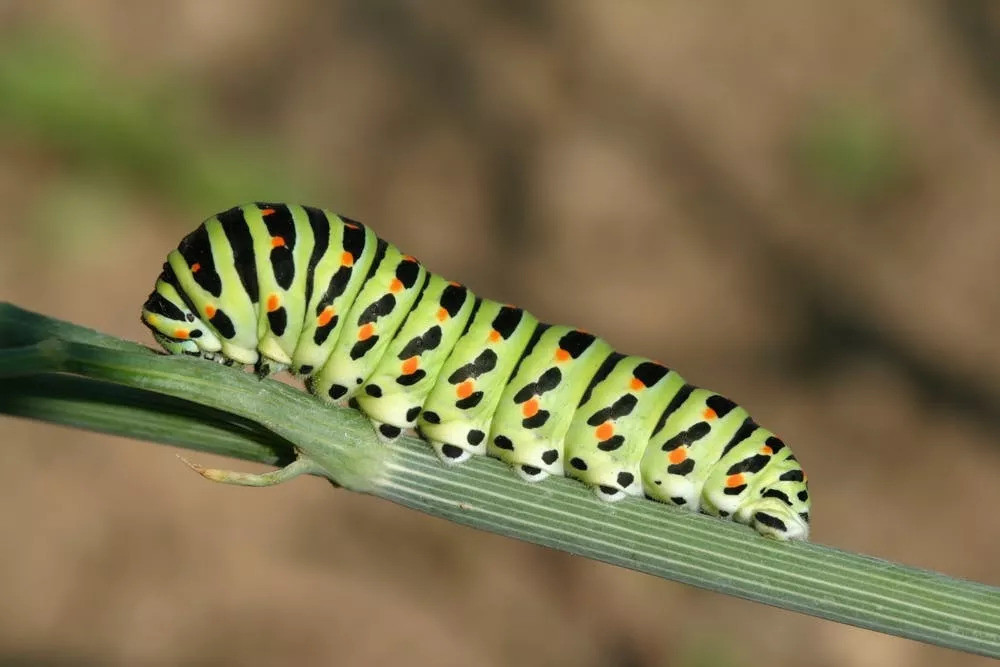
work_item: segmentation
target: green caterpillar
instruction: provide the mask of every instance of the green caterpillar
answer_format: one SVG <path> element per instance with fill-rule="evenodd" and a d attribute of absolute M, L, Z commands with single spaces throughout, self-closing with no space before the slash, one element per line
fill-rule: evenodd
<path fill-rule="evenodd" d="M 261 376 L 284 369 L 305 378 L 307 390 L 323 399 L 355 407 L 369 417 L 381 439 L 393 439 L 405 429 L 416 429 L 446 464 L 458 464 L 474 455 L 488 455 L 510 464 L 523 480 L 538 481 L 555 474 L 579 479 L 609 502 L 637 495 L 740 522 L 777 539 L 808 539 L 810 502 L 805 474 L 787 446 L 729 399 L 689 384 L 673 370 L 645 358 L 618 354 L 603 339 L 571 327 L 543 324 L 525 310 L 476 296 L 464 286 L 433 274 L 360 223 L 314 207 L 259 202 L 232 208 L 208 219 L 171 251 L 141 316 L 164 350 L 235 364 L 253 364 Z"/>

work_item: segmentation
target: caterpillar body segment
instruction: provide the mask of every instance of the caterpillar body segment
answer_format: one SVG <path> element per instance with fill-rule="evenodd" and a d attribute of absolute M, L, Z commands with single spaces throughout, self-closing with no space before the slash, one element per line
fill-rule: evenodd
<path fill-rule="evenodd" d="M 501 397 L 502 391 L 538 328 L 538 321 L 526 311 L 492 301 L 477 299 L 476 307 L 466 330 L 456 343 L 445 362 L 418 418 L 417 429 L 430 443 L 443 462 L 453 464 L 465 461 L 472 455 L 485 455 L 488 437 Z"/>
<path fill-rule="evenodd" d="M 511 464 L 521 477 L 530 481 L 564 473 L 566 436 L 578 405 L 603 363 L 613 352 L 610 345 L 597 337 L 566 326 L 548 326 L 542 330 L 502 392 L 498 408 L 494 416 L 487 445 L 487 454 Z"/>
<path fill-rule="evenodd" d="M 616 353 L 606 341 L 572 327 L 543 324 L 526 311 L 477 296 L 462 285 L 437 276 L 359 223 L 318 208 L 274 203 L 237 206 L 208 219 L 173 250 L 142 310 L 142 320 L 167 352 L 255 366 L 262 375 L 286 368 L 305 379 L 307 390 L 324 400 L 354 406 L 369 417 L 381 439 L 392 439 L 408 428 L 416 430 L 446 464 L 459 464 L 474 455 L 487 455 L 508 463 L 525 480 L 535 482 L 554 474 L 574 478 L 592 487 L 599 498 L 610 501 L 639 496 L 743 523 L 775 539 L 808 539 L 810 501 L 806 477 L 788 447 L 729 399 L 687 383 L 678 373 L 652 360 Z"/>
<path fill-rule="evenodd" d="M 388 434 L 383 426 L 377 429 L 385 436 L 392 437 L 391 428 L 412 429 L 422 409 L 429 404 L 428 397 L 436 382 L 445 360 L 466 327 L 476 301 L 475 296 L 465 287 L 432 274 L 419 300 L 358 392 L 356 401 L 360 410 L 372 418 L 390 427 Z"/>
<path fill-rule="evenodd" d="M 345 322 L 327 361 L 315 374 L 313 381 L 313 393 L 344 404 L 359 392 L 366 378 L 371 376 L 392 340 L 423 290 L 427 276 L 426 269 L 412 257 L 404 255 L 394 247 L 383 242 L 375 259 L 373 269 L 344 318 Z"/>
<path fill-rule="evenodd" d="M 344 326 L 345 318 L 370 273 L 380 249 L 379 241 L 371 230 L 355 221 L 336 217 L 313 207 L 304 207 L 316 239 L 306 272 L 306 317 L 300 337 L 294 351 L 291 370 L 295 374 L 310 377 L 327 362 Z"/>
<path fill-rule="evenodd" d="M 657 420 L 685 382 L 677 373 L 657 363 L 635 356 L 628 356 L 617 360 L 606 376 L 597 383 L 587 399 L 576 411 L 567 439 L 568 475 L 591 486 L 601 498 L 611 501 L 620 500 L 627 496 L 644 496 L 646 486 L 640 472 L 640 466 Z"/>
<path fill-rule="evenodd" d="M 252 263 L 253 248 L 249 249 L 251 261 L 247 267 L 247 249 L 243 247 L 243 239 L 232 234 L 232 216 L 219 216 L 210 220 L 183 239 L 177 248 L 169 254 L 161 280 L 171 281 L 200 321 L 201 326 L 191 330 L 190 335 L 200 343 L 205 331 L 210 331 L 220 342 L 223 356 L 241 364 L 254 364 L 259 360 L 258 310 L 259 292 L 256 288 L 258 267 Z M 252 276 L 254 289 L 248 289 L 243 281 L 243 276 Z"/>

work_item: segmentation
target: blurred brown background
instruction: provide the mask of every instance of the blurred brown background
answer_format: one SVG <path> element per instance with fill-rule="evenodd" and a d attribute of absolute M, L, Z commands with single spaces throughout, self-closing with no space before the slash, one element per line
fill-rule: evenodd
<path fill-rule="evenodd" d="M 0 299 L 147 343 L 137 314 L 168 250 L 205 216 L 248 199 L 310 202 L 361 219 L 436 270 L 490 296 L 524 305 L 548 321 L 571 323 L 602 334 L 619 348 L 663 360 L 697 383 L 734 397 L 796 448 L 811 477 L 815 541 L 999 585 L 1000 294 L 996 286 L 1000 228 L 1000 8 L 991 2 L 696 3 L 575 1 L 441 2 L 88 1 L 0 3 Z M 1 432 L 0 665 L 332 664 L 677 666 L 986 664 L 985 660 L 752 604 L 474 531 L 305 479 L 267 491 L 212 486 L 191 473 L 165 448 L 4 418 Z"/>

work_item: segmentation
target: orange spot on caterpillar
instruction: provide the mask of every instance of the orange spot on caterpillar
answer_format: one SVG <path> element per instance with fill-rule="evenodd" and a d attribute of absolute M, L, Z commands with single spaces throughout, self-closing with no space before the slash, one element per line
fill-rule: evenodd
<path fill-rule="evenodd" d="M 410 255 L 405 255 L 402 257 L 403 261 L 412 262 L 416 263 L 418 260 L 414 257 Z"/>
<path fill-rule="evenodd" d="M 176 329 L 173 333 L 173 338 L 178 339 L 188 339 L 189 335 L 189 331 L 185 329 Z"/>
<path fill-rule="evenodd" d="M 492 330 L 488 336 L 488 342 L 494 343 L 499 342 L 501 338 L 501 334 L 496 330 Z"/>
<path fill-rule="evenodd" d="M 191 265 L 190 269 L 192 273 L 196 273 L 200 271 L 201 267 L 200 263 L 197 263 L 197 262 L 192 265 Z"/>
<path fill-rule="evenodd" d="M 726 487 L 731 488 L 741 486 L 745 484 L 745 478 L 742 473 L 739 473 L 728 476 L 726 480 Z"/>
<path fill-rule="evenodd" d="M 706 408 L 702 414 L 703 419 L 709 421 L 713 420 L 717 418 L 717 414 L 714 410 L 710 408 Z"/>
<path fill-rule="evenodd" d="M 645 388 L 646 386 L 640 379 L 633 377 L 630 382 L 630 389 L 634 391 L 639 391 Z"/>
<path fill-rule="evenodd" d="M 271 215 L 275 213 L 275 209 L 271 208 L 261 209 L 261 215 L 266 217 Z"/>
<path fill-rule="evenodd" d="M 362 341 L 369 339 L 374 333 L 375 329 L 373 324 L 367 323 L 360 328 L 358 332 L 358 339 Z"/>
<path fill-rule="evenodd" d="M 326 326 L 332 319 L 335 314 L 335 309 L 331 306 L 327 306 L 320 314 L 317 319 L 318 326 Z"/>
<path fill-rule="evenodd" d="M 461 283 L 460 283 L 456 281 L 450 281 L 449 284 L 451 286 L 457 287 L 461 287 L 462 286 Z"/>
<path fill-rule="evenodd" d="M 447 310 L 442 307 L 437 312 L 436 316 L 439 321 L 443 322 L 448 319 L 449 315 Z"/>
<path fill-rule="evenodd" d="M 419 363 L 419 356 L 412 356 L 404 361 L 401 366 L 401 371 L 403 375 L 410 375 L 414 373 L 418 369 Z"/>
<path fill-rule="evenodd" d="M 389 286 L 389 291 L 395 293 L 400 291 L 403 289 L 403 285 L 401 281 L 397 278 L 393 278 Z"/>
<path fill-rule="evenodd" d="M 354 257 L 352 253 L 346 251 L 342 253 L 341 264 L 348 267 L 353 266 L 354 262 Z"/>
<path fill-rule="evenodd" d="M 354 230 L 360 229 L 360 226 L 354 223 L 346 222 L 343 224 L 348 228 Z"/>
<path fill-rule="evenodd" d="M 760 453 L 766 455 L 772 455 L 773 451 L 770 446 L 764 444 L 761 448 Z"/>
<path fill-rule="evenodd" d="M 567 361 L 571 357 L 568 351 L 561 348 L 556 351 L 555 357 L 556 361 L 561 362 Z"/>
<path fill-rule="evenodd" d="M 217 311 L 216 306 L 209 304 L 204 307 L 204 311 L 205 315 L 209 318 L 213 318 Z"/>
<path fill-rule="evenodd" d="M 522 408 L 522 413 L 525 418 L 529 418 L 535 416 L 539 410 L 539 401 L 537 397 L 533 397 L 525 402 Z"/>
<path fill-rule="evenodd" d="M 607 440 L 614 435 L 614 429 L 613 425 L 610 421 L 606 421 L 595 429 L 595 435 L 598 440 L 601 441 Z"/>
<path fill-rule="evenodd" d="M 668 459 L 671 464 L 680 464 L 688 458 L 687 448 L 682 446 L 669 452 Z"/>
<path fill-rule="evenodd" d="M 271 238 L 271 248 L 285 247 L 286 243 L 284 238 L 280 236 L 276 236 Z"/>
<path fill-rule="evenodd" d="M 456 387 L 456 394 L 460 399 L 464 399 L 469 397 L 473 393 L 474 387 L 474 382 L 471 380 L 465 380 Z"/>
<path fill-rule="evenodd" d="M 266 303 L 268 312 L 272 312 L 277 310 L 280 306 L 280 299 L 277 294 L 272 294 L 268 297 L 267 304 Z"/>

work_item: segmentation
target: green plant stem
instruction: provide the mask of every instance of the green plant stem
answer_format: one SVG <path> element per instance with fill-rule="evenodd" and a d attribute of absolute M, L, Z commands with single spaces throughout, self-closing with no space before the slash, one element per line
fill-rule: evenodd
<path fill-rule="evenodd" d="M 283 467 L 295 460 L 295 448 L 291 443 L 258 427 L 253 423 L 222 412 L 159 394 L 77 376 L 58 374 L 43 374 L 30 376 L 0 379 L 0 412 L 97 431 L 151 441 Z"/>
<path fill-rule="evenodd" d="M 646 501 L 634 500 L 610 505 L 597 500 L 583 485 L 558 477 L 536 485 L 522 482 L 497 461 L 480 457 L 458 467 L 443 467 L 423 441 L 405 437 L 388 447 L 378 442 L 366 421 L 356 411 L 334 408 L 286 385 L 203 361 L 156 355 L 145 348 L 0 303 L 0 412 L 151 440 L 268 463 L 289 464 L 295 454 L 322 467 L 321 474 L 350 489 L 372 494 L 453 521 L 704 588 L 886 633 L 1000 658 L 1000 589 L 814 544 L 774 542 L 740 525 Z M 312 467 L 302 464 L 291 473 Z"/>

